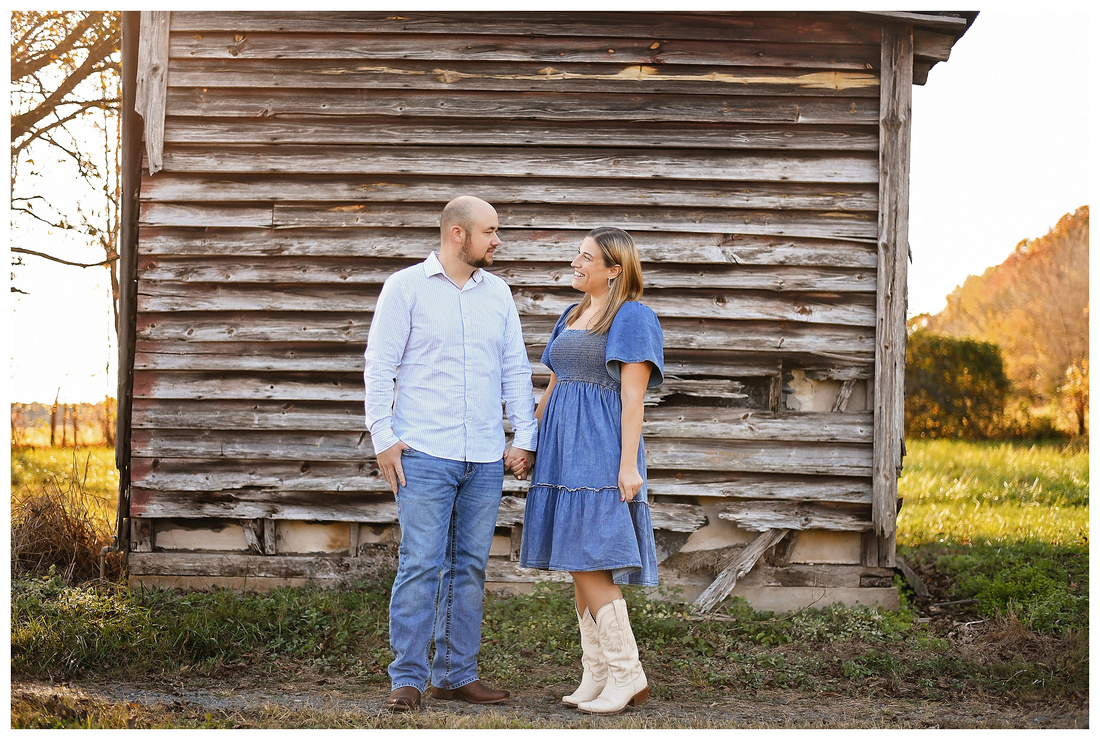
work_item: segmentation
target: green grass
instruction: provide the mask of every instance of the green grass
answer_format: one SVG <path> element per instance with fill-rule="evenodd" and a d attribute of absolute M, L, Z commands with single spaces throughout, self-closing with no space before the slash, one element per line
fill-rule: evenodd
<path fill-rule="evenodd" d="M 976 540 L 1010 542 L 1038 539 L 1053 545 L 1088 546 L 1088 451 L 1067 451 L 1057 444 L 990 443 L 943 440 L 929 441 L 909 440 L 899 490 L 905 502 L 899 517 L 898 544 L 916 546 L 938 542 L 965 544 Z"/>
<path fill-rule="evenodd" d="M 898 523 L 899 556 L 937 569 L 950 580 L 950 595 L 958 599 L 977 598 L 979 614 L 1013 616 L 1037 632 L 1056 634 L 1088 628 L 1089 475 L 1087 450 L 1073 450 L 1057 444 L 989 443 L 938 440 L 934 441 L 908 441 L 904 474 L 898 485 L 904 500 Z"/>
<path fill-rule="evenodd" d="M 713 620 L 697 620 L 676 599 L 647 601 L 639 589 L 627 589 L 632 623 L 657 700 L 717 701 L 772 689 L 861 700 L 902 696 L 916 702 L 950 702 L 954 697 L 986 695 L 1019 702 L 1071 702 L 1088 692 L 1088 453 L 1053 446 L 910 441 L 900 488 L 906 502 L 899 518 L 899 555 L 937 578 L 938 597 L 979 600 L 968 612 L 949 612 L 963 622 L 984 614 L 990 636 L 961 650 L 948 630 L 917 620 L 917 606 L 903 588 L 901 611 L 832 606 L 784 614 L 755 612 L 739 599 L 724 603 Z M 378 691 L 387 687 L 389 577 L 338 589 L 288 588 L 260 594 L 223 591 L 185 593 L 108 584 L 67 585 L 59 575 L 13 577 L 11 588 L 11 664 L 13 676 L 61 681 L 128 681 L 165 685 L 184 677 L 232 686 L 243 675 L 259 686 L 302 673 L 315 691 L 314 679 Z M 580 651 L 570 585 L 543 583 L 527 596 L 486 596 L 481 672 L 486 681 L 529 694 L 577 679 Z M 220 726 L 403 726 L 390 719 L 334 714 L 293 714 L 265 707 L 243 717 L 133 711 L 133 706 L 89 706 L 21 697 L 11 722 L 18 727 Z M 33 488 L 35 476 L 78 476 L 101 468 L 111 461 L 109 449 L 73 461 L 71 449 L 49 458 L 43 450 L 12 459 L 13 478 Z M 478 718 L 428 712 L 415 720 L 425 727 L 493 727 L 512 722 L 493 714 Z M 621 728 L 645 719 L 642 714 L 623 717 Z"/>

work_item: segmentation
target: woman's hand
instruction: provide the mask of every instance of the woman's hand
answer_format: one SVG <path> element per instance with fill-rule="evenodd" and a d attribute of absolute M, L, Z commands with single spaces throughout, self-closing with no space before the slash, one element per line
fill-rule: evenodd
<path fill-rule="evenodd" d="M 627 465 L 620 467 L 618 478 L 618 485 L 620 492 L 620 500 L 624 502 L 631 502 L 640 491 L 643 481 L 636 465 Z"/>

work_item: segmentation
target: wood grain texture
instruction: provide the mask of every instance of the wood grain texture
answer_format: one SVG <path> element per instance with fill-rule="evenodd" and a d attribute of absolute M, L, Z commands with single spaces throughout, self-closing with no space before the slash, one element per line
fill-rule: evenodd
<path fill-rule="evenodd" d="M 877 124 L 821 126 L 801 122 L 787 125 L 727 124 L 722 126 L 686 121 L 651 123 L 644 121 L 618 121 L 613 125 L 592 126 L 588 123 L 557 120 L 538 121 L 512 120 L 504 121 L 480 120 L 475 128 L 465 120 L 440 117 L 422 121 L 373 116 L 326 116 L 317 111 L 288 118 L 197 118 L 170 114 L 165 123 L 165 141 L 174 144 L 342 144 L 367 145 L 556 146 L 660 148 L 730 150 L 856 151 L 878 152 Z"/>
<path fill-rule="evenodd" d="M 735 587 L 738 581 L 752 569 L 761 556 L 782 540 L 788 533 L 787 529 L 767 530 L 758 536 L 737 555 L 732 562 L 721 571 L 712 583 L 695 599 L 694 606 L 696 611 L 704 614 L 711 611 L 721 603 Z"/>
<path fill-rule="evenodd" d="M 384 59 L 366 61 L 295 59 L 225 59 L 173 59 L 172 87 L 233 88 L 271 88 L 399 90 L 474 91 L 553 93 L 634 93 L 642 90 L 643 94 L 853 97 L 878 98 L 878 74 L 830 70 L 749 68 L 717 72 L 711 67 L 612 63 L 608 64 L 542 63 L 500 63 L 473 61 L 442 62 Z"/>
<path fill-rule="evenodd" d="M 904 377 L 907 298 L 909 169 L 910 161 L 913 38 L 911 27 L 888 26 L 883 29 L 882 53 L 883 75 L 880 133 L 880 187 L 879 248 L 875 376 L 874 382 L 875 440 L 873 524 L 875 534 L 882 539 L 891 538 L 896 529 L 897 480 L 901 469 L 904 427 Z M 894 547 L 882 546 L 879 553 L 879 566 L 892 567 L 894 563 Z"/>
<path fill-rule="evenodd" d="M 713 13 L 637 12 L 623 13 L 591 11 L 580 14 L 565 14 L 558 11 L 526 11 L 521 14 L 504 14 L 492 11 L 472 12 L 375 12 L 367 10 L 350 12 L 204 11 L 176 11 L 172 17 L 172 31 L 180 33 L 231 31 L 238 33 L 340 33 L 527 35 L 546 37 L 611 36 L 621 38 L 707 40 L 727 42 L 733 40 L 867 44 L 877 45 L 881 38 L 878 19 L 861 21 L 848 14 L 826 13 Z"/>
<path fill-rule="evenodd" d="M 136 88 L 134 110 L 144 118 L 144 136 L 148 161 L 148 171 L 151 176 L 162 168 L 168 78 L 170 13 L 166 11 L 142 11 L 140 21 L 140 39 L 138 49 Z"/>
<path fill-rule="evenodd" d="M 421 261 L 439 244 L 438 230 L 426 227 L 359 229 L 354 230 L 309 228 L 272 230 L 260 228 L 184 227 L 158 227 L 145 225 L 141 230 L 142 256 L 258 257 L 271 258 L 353 257 L 377 259 L 398 269 Z M 877 250 L 874 244 L 850 240 L 836 240 L 737 233 L 738 223 L 728 223 L 733 233 L 690 233 L 634 232 L 644 270 L 651 264 L 775 266 L 786 265 L 877 268 Z M 503 220 L 500 235 L 504 243 L 497 253 L 496 263 L 556 261 L 568 265 L 589 227 L 580 224 L 564 229 L 523 229 Z M 497 268 L 506 280 L 509 274 L 505 268 Z"/>
<path fill-rule="evenodd" d="M 378 292 L 377 286 L 366 287 L 351 285 L 307 285 L 285 286 L 200 284 L 164 282 L 146 282 L 139 285 L 138 310 L 147 314 L 194 311 L 200 304 L 206 312 L 228 312 L 367 313 L 374 310 Z M 742 291 L 711 292 L 664 290 L 652 292 L 645 301 L 659 316 L 668 319 L 700 319 L 818 323 L 842 326 L 874 327 L 875 314 L 868 301 L 833 300 L 827 295 L 780 295 Z M 520 289 L 513 290 L 513 297 L 522 316 L 556 318 L 576 301 L 576 295 L 556 289 Z"/>
<path fill-rule="evenodd" d="M 168 105 L 176 116 L 237 118 L 310 115 L 328 111 L 351 116 L 375 116 L 405 119 L 428 118 L 513 119 L 602 122 L 660 121 L 677 122 L 688 120 L 717 124 L 811 124 L 864 125 L 876 120 L 879 101 L 865 97 L 780 97 L 737 95 L 681 95 L 637 93 L 556 93 L 551 96 L 514 92 L 453 91 L 444 96 L 431 92 L 396 92 L 334 88 L 311 90 L 293 89 L 277 92 L 248 88 L 167 88 Z"/>
<path fill-rule="evenodd" d="M 459 149 L 427 146 L 290 146 L 242 145 L 217 147 L 176 146 L 165 152 L 165 168 L 173 172 L 269 175 L 348 175 L 357 178 L 369 175 L 464 177 L 559 177 L 567 170 L 569 180 L 620 178 L 630 181 L 654 178 L 661 180 L 760 181 L 803 183 L 876 183 L 878 165 L 873 155 L 861 153 L 823 154 L 730 152 L 654 149 L 639 150 L 622 148 L 516 148 L 484 147 Z M 491 180 L 477 186 L 492 187 Z M 425 218 L 439 215 L 426 211 Z"/>
<path fill-rule="evenodd" d="M 564 181 L 553 177 L 498 178 L 486 176 L 477 179 L 477 187 L 493 192 L 493 202 L 498 208 L 508 204 L 551 204 L 561 207 L 573 204 L 646 206 L 653 207 L 850 211 L 877 211 L 877 184 L 809 184 L 790 182 L 748 182 L 734 186 L 724 182 L 657 179 L 602 179 Z M 266 201 L 302 204 L 312 202 L 359 204 L 404 202 L 444 205 L 455 192 L 467 189 L 472 181 L 463 177 L 427 176 L 366 177 L 355 175 L 331 175 L 289 176 L 267 175 L 214 176 L 203 173 L 166 173 L 149 181 L 142 194 L 148 202 Z"/>
<path fill-rule="evenodd" d="M 874 352 L 874 335 L 866 328 L 790 322 L 722 321 L 711 319 L 667 319 L 662 322 L 665 350 L 704 350 L 720 348 L 726 351 L 797 357 L 803 362 L 830 360 L 847 364 L 870 362 Z M 365 347 L 371 316 L 365 313 L 290 314 L 267 312 L 177 312 L 165 314 L 139 314 L 136 332 L 139 340 L 163 342 L 259 342 L 290 343 L 315 342 L 327 343 L 348 342 Z M 520 317 L 527 344 L 546 345 L 556 320 L 556 315 Z"/>
<path fill-rule="evenodd" d="M 138 263 L 139 279 L 151 283 L 245 285 L 295 284 L 302 285 L 379 286 L 398 269 L 406 265 L 359 258 L 201 258 L 147 257 Z M 643 283 L 646 290 L 694 288 L 704 283 L 713 289 L 755 290 L 782 293 L 798 292 L 825 293 L 875 293 L 874 270 L 856 269 L 774 266 L 707 265 L 703 267 L 658 264 L 644 266 Z M 549 263 L 508 261 L 499 260 L 488 270 L 504 278 L 512 288 L 559 288 L 570 284 L 573 269 L 563 262 Z"/>
<path fill-rule="evenodd" d="M 764 500 L 747 501 L 725 504 L 719 507 L 719 518 L 732 522 L 741 528 L 750 531 L 762 532 L 773 529 L 838 531 L 842 532 L 867 531 L 871 528 L 870 507 L 816 502 L 780 502 Z"/>
<path fill-rule="evenodd" d="M 648 64 L 661 66 L 704 64 L 721 68 L 751 66 L 842 70 L 864 72 L 873 68 L 877 60 L 877 44 L 788 43 L 761 41 L 720 41 L 678 39 L 656 42 L 643 38 L 573 36 L 567 39 L 532 36 L 496 36 L 452 34 L 430 36 L 369 33 L 256 33 L 210 32 L 199 34 L 171 34 L 170 57 L 190 59 L 338 59 L 351 60 L 394 59 L 411 60 L 539 63 L 543 64 L 588 63 Z"/>

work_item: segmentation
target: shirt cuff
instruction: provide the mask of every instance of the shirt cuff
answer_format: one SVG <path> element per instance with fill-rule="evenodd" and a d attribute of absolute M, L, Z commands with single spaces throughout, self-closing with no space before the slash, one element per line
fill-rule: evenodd
<path fill-rule="evenodd" d="M 398 443 L 400 440 L 388 426 L 379 425 L 379 429 L 371 431 L 371 439 L 375 452 L 376 457 L 381 453 Z"/>
<path fill-rule="evenodd" d="M 538 431 L 536 426 L 534 430 L 526 430 L 516 431 L 513 439 L 512 446 L 521 449 L 533 452 L 537 451 L 537 441 Z"/>

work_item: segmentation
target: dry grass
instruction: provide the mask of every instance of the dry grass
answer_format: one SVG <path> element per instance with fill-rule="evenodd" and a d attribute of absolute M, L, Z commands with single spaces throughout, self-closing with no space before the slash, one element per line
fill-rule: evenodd
<path fill-rule="evenodd" d="M 51 475 L 46 478 L 13 490 L 11 502 L 11 577 L 49 573 L 51 568 L 68 583 L 78 583 L 100 578 L 100 550 L 112 543 L 112 528 L 108 519 L 96 511 L 102 510 L 102 501 L 87 492 L 85 485 L 86 476 L 61 478 Z M 108 552 L 105 559 L 103 575 L 110 580 L 121 576 L 121 554 Z"/>

